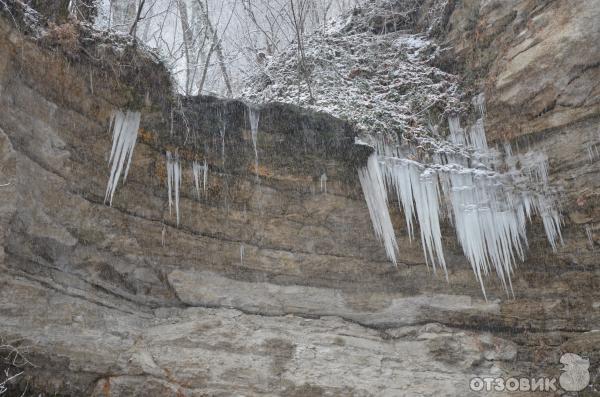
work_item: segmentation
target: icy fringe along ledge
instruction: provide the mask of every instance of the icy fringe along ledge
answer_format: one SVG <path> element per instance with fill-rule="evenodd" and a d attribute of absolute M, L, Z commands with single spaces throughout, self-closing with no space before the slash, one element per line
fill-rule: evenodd
<path fill-rule="evenodd" d="M 394 193 L 405 217 L 409 238 L 414 239 L 414 223 L 418 222 L 421 242 L 427 264 L 436 273 L 440 267 L 449 279 L 443 250 L 440 217 L 445 217 L 454 228 L 459 242 L 487 301 L 483 278 L 495 271 L 508 295 L 514 295 L 511 278 L 518 260 L 523 261 L 527 247 L 526 225 L 535 212 L 541 217 L 548 240 L 554 252 L 561 241 L 561 216 L 553 193 L 548 186 L 548 162 L 545 154 L 532 151 L 518 155 L 513 154 L 509 144 L 505 144 L 504 153 L 487 147 L 483 119 L 484 108 L 479 97 L 476 108 L 482 117 L 470 128 L 463 130 L 457 117 L 449 118 L 450 133 L 447 141 L 441 137 L 421 137 L 418 145 L 405 145 L 374 144 L 375 151 L 369 158 L 366 166 L 359 170 L 359 177 L 376 236 L 384 245 L 388 258 L 396 265 L 398 247 L 388 208 L 388 193 Z M 419 157 L 416 147 L 425 142 L 434 147 L 434 153 L 426 163 L 413 160 Z M 360 145 L 366 142 L 356 140 Z"/>
<path fill-rule="evenodd" d="M 112 113 L 109 125 L 109 131 L 112 130 L 112 146 L 109 160 L 110 174 L 104 200 L 111 206 L 116 188 L 122 172 L 125 167 L 123 182 L 125 182 L 131 163 L 140 125 L 141 114 L 137 112 L 116 110 Z M 168 150 L 165 154 L 167 177 L 167 190 L 169 209 L 169 213 L 172 214 L 172 208 L 175 207 L 177 227 L 180 223 L 180 191 L 182 184 L 182 168 L 180 159 L 177 152 L 172 153 Z M 255 105 L 247 104 L 249 121 L 251 128 L 252 140 L 255 156 L 255 171 L 257 180 L 259 181 L 258 162 L 258 131 L 260 116 L 260 109 Z M 209 169 L 205 158 L 202 165 L 197 161 L 193 161 L 191 165 L 194 185 L 197 199 L 200 200 L 200 178 L 202 178 L 202 189 L 205 196 L 206 194 L 208 173 Z M 224 162 L 225 146 L 225 130 L 221 129 L 222 141 L 222 157 Z"/>

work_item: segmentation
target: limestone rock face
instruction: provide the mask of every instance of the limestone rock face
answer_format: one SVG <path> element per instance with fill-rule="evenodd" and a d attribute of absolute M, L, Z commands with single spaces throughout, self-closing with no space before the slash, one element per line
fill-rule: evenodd
<path fill-rule="evenodd" d="M 225 396 L 236 395 L 315 396 L 482 395 L 468 389 L 473 376 L 558 377 L 560 354 L 570 352 L 590 357 L 591 393 L 598 388 L 600 309 L 599 225 L 600 159 L 589 160 L 586 147 L 600 142 L 598 134 L 598 2 L 503 1 L 464 1 L 449 13 L 446 38 L 467 66 L 485 84 L 491 139 L 506 139 L 544 149 L 550 160 L 551 178 L 564 189 L 565 244 L 556 255 L 549 250 L 540 226 L 531 232 L 529 256 L 513 279 L 516 297 L 510 299 L 491 278 L 486 302 L 459 248 L 448 238 L 449 283 L 427 271 L 420 246 L 399 232 L 401 259 L 397 268 L 390 264 L 375 237 L 355 172 L 368 154 L 355 146 L 352 129 L 341 121 L 284 104 L 262 107 L 255 155 L 246 106 L 240 102 L 195 97 L 182 102 L 187 120 L 173 124 L 179 141 L 171 139 L 171 124 L 156 92 L 137 92 L 141 97 L 142 124 L 128 180 L 118 186 L 112 208 L 104 204 L 111 136 L 107 128 L 112 110 L 126 107 L 133 88 L 91 61 L 65 58 L 60 52 L 42 48 L 17 31 L 11 21 L 0 17 L 0 337 L 17 348 L 31 363 L 8 391 L 15 395 L 118 396 Z M 183 171 L 179 226 L 167 202 L 165 151 L 178 149 Z M 207 189 L 196 195 L 190 162 L 206 159 L 209 166 Z M 403 214 L 393 213 L 396 228 L 402 230 Z M 327 189 L 321 186 L 321 176 L 327 175 Z"/>
<path fill-rule="evenodd" d="M 596 1 L 535 1 L 521 0 L 499 1 L 470 0 L 461 2 L 455 2 L 448 6 L 442 39 L 449 47 L 447 63 L 460 58 L 463 62 L 455 62 L 465 79 L 470 81 L 486 95 L 486 130 L 488 140 L 500 144 L 507 142 L 522 150 L 532 149 L 547 153 L 550 165 L 552 183 L 564 194 L 561 203 L 565 221 L 567 242 L 558 255 L 559 261 L 577 266 L 591 266 L 594 270 L 598 264 L 598 230 L 600 219 L 598 200 L 600 188 L 598 148 L 600 144 L 600 40 L 600 4 Z M 528 261 L 536 260 L 533 253 Z"/>
<path fill-rule="evenodd" d="M 466 68 L 473 77 L 481 79 L 488 99 L 488 123 L 494 138 L 512 138 L 563 127 L 597 115 L 600 109 L 600 88 L 598 84 L 600 76 L 600 44 L 597 39 L 600 34 L 600 4 L 596 1 L 528 1 L 524 0 L 494 1 L 469 0 L 455 7 L 448 20 L 446 40 L 453 45 L 455 53 L 467 60 Z"/>

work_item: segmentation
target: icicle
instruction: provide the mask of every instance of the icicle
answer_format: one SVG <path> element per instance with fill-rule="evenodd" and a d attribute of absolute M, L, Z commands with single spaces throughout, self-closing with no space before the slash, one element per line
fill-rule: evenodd
<path fill-rule="evenodd" d="M 600 145 L 598 144 L 592 144 L 586 148 L 588 156 L 590 163 L 593 163 L 596 159 L 600 157 L 599 147 Z"/>
<path fill-rule="evenodd" d="M 201 167 L 200 164 L 195 161 L 192 164 L 192 171 L 194 180 L 194 184 L 196 191 L 196 195 L 199 200 L 200 196 L 199 175 Z"/>
<path fill-rule="evenodd" d="M 474 107 L 479 114 L 480 117 L 484 117 L 486 112 L 485 103 L 485 95 L 483 92 L 472 98 L 472 103 Z"/>
<path fill-rule="evenodd" d="M 412 222 L 415 212 L 412 186 L 411 179 L 411 173 L 408 168 L 413 164 L 409 161 L 402 162 L 398 161 L 384 168 L 386 172 L 386 180 L 388 184 L 394 187 L 398 198 L 398 202 L 402 204 L 410 240 L 412 240 L 414 235 Z"/>
<path fill-rule="evenodd" d="M 179 159 L 176 154 L 174 157 L 168 150 L 166 154 L 167 179 L 168 191 L 168 198 L 170 215 L 172 212 L 172 208 L 173 204 L 175 205 L 177 224 L 178 226 L 180 221 L 179 206 L 180 193 L 181 177 L 181 167 Z"/>
<path fill-rule="evenodd" d="M 505 196 L 501 188 L 494 185 L 492 180 L 468 171 L 454 171 L 449 174 L 452 186 L 452 194 L 450 195 L 451 207 L 458 239 L 461 246 L 471 265 L 484 294 L 486 296 L 483 277 L 494 269 L 506 290 L 512 291 L 511 275 L 515 262 L 515 252 L 522 260 L 524 256 L 523 241 L 525 239 L 524 228 L 525 210 L 517 211 L 511 209 L 512 197 Z M 501 197 L 505 197 L 507 202 L 501 202 Z"/>
<path fill-rule="evenodd" d="M 504 146 L 504 155 L 505 153 L 504 161 L 507 167 L 508 171 L 514 174 L 518 173 L 517 166 L 517 161 L 518 159 L 513 154 L 512 147 L 509 142 L 505 142 L 503 146 Z"/>
<path fill-rule="evenodd" d="M 203 171 L 203 191 L 206 195 L 207 182 L 208 172 L 208 168 L 206 159 L 204 160 Z"/>
<path fill-rule="evenodd" d="M 561 226 L 562 222 L 560 214 L 555 208 L 555 205 L 542 196 L 538 196 L 538 211 L 541 217 L 547 238 L 554 252 L 557 252 L 557 247 L 559 243 L 564 245 L 561 232 Z"/>
<path fill-rule="evenodd" d="M 370 214 L 375 233 L 378 239 L 383 242 L 388 258 L 395 264 L 397 263 L 396 259 L 396 255 L 398 248 L 387 205 L 387 194 L 382 175 L 378 159 L 376 154 L 372 154 L 368 159 L 367 166 L 359 170 L 359 178 Z"/>
<path fill-rule="evenodd" d="M 220 128 L 221 142 L 221 152 L 222 166 L 224 170 L 225 168 L 225 139 L 226 129 L 224 125 Z"/>
<path fill-rule="evenodd" d="M 476 122 L 469 130 L 469 134 L 470 144 L 480 151 L 488 151 L 488 146 L 486 138 L 483 119 L 481 118 L 476 121 Z"/>
<path fill-rule="evenodd" d="M 174 179 L 175 201 L 176 215 L 177 221 L 177 225 L 179 225 L 180 219 L 179 208 L 180 194 L 181 172 L 181 166 L 178 159 L 174 167 Z"/>
<path fill-rule="evenodd" d="M 460 125 L 460 120 L 458 116 L 450 116 L 448 119 L 450 134 L 450 141 L 458 145 L 466 145 L 466 140 L 465 136 L 464 131 Z"/>
<path fill-rule="evenodd" d="M 413 167 L 411 179 L 413 183 L 412 189 L 416 205 L 416 210 L 421 232 L 421 238 L 425 253 L 426 263 L 428 256 L 435 274 L 436 270 L 436 262 L 444 270 L 447 280 L 448 276 L 442 246 L 439 216 L 439 197 L 437 176 L 430 174 L 427 170 L 418 176 L 418 182 L 416 182 L 417 178 L 417 174 Z"/>
<path fill-rule="evenodd" d="M 200 173 L 202 170 L 202 181 L 203 191 L 206 195 L 207 178 L 208 174 L 208 169 L 206 160 L 205 159 L 203 165 L 200 165 L 198 162 L 194 161 L 192 165 L 192 168 L 197 198 L 200 199 Z"/>
<path fill-rule="evenodd" d="M 258 158 L 257 143 L 258 129 L 260 116 L 260 112 L 258 109 L 248 105 L 248 112 L 251 130 L 251 136 L 254 150 L 255 154 L 255 172 L 258 179 L 259 174 L 258 167 Z"/>
<path fill-rule="evenodd" d="M 136 141 L 141 117 L 140 113 L 128 111 L 125 113 L 117 111 L 112 114 L 110 123 L 113 127 L 111 155 L 110 153 L 109 166 L 111 166 L 111 171 L 105 195 L 105 202 L 109 200 L 109 205 L 112 206 L 113 197 L 124 166 L 127 160 L 123 180 L 123 184 L 126 180 L 131 162 Z"/>
<path fill-rule="evenodd" d="M 509 142 L 505 142 L 503 146 L 504 146 L 504 149 L 506 157 L 510 158 L 513 157 L 513 153 L 511 144 Z"/>
<path fill-rule="evenodd" d="M 202 170 L 203 176 L 203 191 L 206 192 L 206 179 L 207 173 L 206 164 L 206 160 L 204 160 L 204 165 L 200 165 L 200 163 L 194 161 L 192 165 L 192 169 L 197 198 L 200 198 L 200 173 Z"/>
<path fill-rule="evenodd" d="M 593 249 L 594 245 L 592 229 L 590 225 L 586 225 L 585 227 L 585 231 L 588 242 L 591 248 L 592 247 Z"/>
<path fill-rule="evenodd" d="M 172 196 L 172 186 L 173 174 L 172 161 L 173 163 L 172 156 L 169 150 L 166 153 L 166 159 L 167 179 L 168 193 L 169 213 L 171 216 L 172 212 L 172 203 L 173 205 Z"/>
<path fill-rule="evenodd" d="M 430 262 L 435 273 L 437 266 L 441 266 L 447 276 L 446 266 L 442 247 L 439 214 L 439 203 L 438 180 L 436 175 L 427 171 L 423 172 L 423 167 L 414 161 L 397 159 L 388 157 L 382 166 L 383 172 L 387 185 L 393 188 L 404 211 L 409 237 L 412 241 L 413 235 L 413 217 L 416 217 L 420 225 L 421 239 L 425 258 L 428 265 Z"/>
<path fill-rule="evenodd" d="M 321 192 L 323 193 L 327 193 L 327 181 L 328 179 L 326 173 L 322 174 L 320 178 L 320 182 Z"/>
<path fill-rule="evenodd" d="M 413 238 L 415 221 L 419 223 L 420 236 L 426 262 L 432 265 L 434 272 L 440 266 L 447 273 L 441 234 L 441 217 L 445 216 L 455 229 L 458 242 L 470 264 L 485 297 L 484 277 L 495 271 L 507 294 L 514 294 L 511 278 L 518 260 L 524 261 L 528 244 L 525 226 L 535 212 L 540 215 L 548 240 L 554 252 L 562 241 L 561 228 L 562 219 L 555 199 L 548 187 L 548 158 L 544 153 L 531 150 L 524 154 L 514 154 L 509 143 L 504 143 L 504 157 L 499 156 L 499 150 L 488 148 L 482 116 L 465 134 L 458 117 L 450 117 L 448 121 L 450 133 L 447 141 L 441 142 L 429 137 L 420 137 L 420 148 L 432 148 L 425 164 L 410 159 L 416 158 L 416 147 L 410 143 L 399 146 L 376 140 L 368 145 L 375 147 L 375 154 L 370 157 L 366 167 L 359 171 L 359 177 L 376 235 L 383 243 L 389 258 L 395 262 L 398 249 L 387 206 L 387 191 L 394 191 L 404 213 L 409 239 Z M 486 108 L 477 106 L 483 114 Z M 509 172 L 497 172 L 499 168 Z"/>
<path fill-rule="evenodd" d="M 171 108 L 170 117 L 170 134 L 171 138 L 173 136 L 174 128 L 174 112 L 173 108 Z"/>
<path fill-rule="evenodd" d="M 526 153 L 518 156 L 519 161 L 521 164 L 522 171 L 533 181 L 531 182 L 542 183 L 545 187 L 548 183 L 548 169 L 549 169 L 547 156 L 543 153 L 530 150 Z"/>

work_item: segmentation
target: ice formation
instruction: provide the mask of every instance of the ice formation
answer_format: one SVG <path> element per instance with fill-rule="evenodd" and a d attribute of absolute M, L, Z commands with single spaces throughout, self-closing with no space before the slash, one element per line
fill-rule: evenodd
<path fill-rule="evenodd" d="M 179 159 L 177 155 L 173 155 L 168 150 L 166 154 L 167 182 L 168 188 L 168 192 L 169 212 L 171 213 L 173 204 L 175 205 L 177 224 L 178 226 L 180 221 L 179 206 L 179 200 L 180 196 L 179 194 L 181 182 L 181 167 Z"/>
<path fill-rule="evenodd" d="M 488 150 L 488 147 L 484 129 L 483 118 L 479 118 L 475 123 L 469 130 L 469 141 L 470 145 L 479 150 L 484 151 Z"/>
<path fill-rule="evenodd" d="M 481 93 L 475 96 L 474 96 L 472 100 L 472 104 L 479 114 L 480 117 L 484 117 L 486 112 L 485 101 L 485 93 Z"/>
<path fill-rule="evenodd" d="M 326 174 L 325 173 L 321 175 L 320 180 L 320 184 L 321 192 L 323 193 L 327 193 L 327 181 L 328 179 Z"/>
<path fill-rule="evenodd" d="M 203 190 L 205 194 L 206 192 L 208 175 L 208 168 L 207 163 L 205 158 L 203 166 Z"/>
<path fill-rule="evenodd" d="M 586 225 L 585 228 L 585 230 L 586 236 L 589 244 L 593 249 L 594 245 L 592 229 L 590 225 Z"/>
<path fill-rule="evenodd" d="M 258 170 L 258 156 L 257 145 L 258 129 L 260 117 L 260 111 L 256 108 L 252 106 L 248 105 L 248 111 L 249 119 L 251 130 L 251 137 L 255 154 L 255 172 L 258 179 Z"/>
<path fill-rule="evenodd" d="M 205 159 L 203 166 L 195 160 L 192 165 L 192 170 L 197 197 L 199 200 L 200 196 L 200 174 L 202 171 L 202 184 L 203 188 L 202 189 L 205 194 L 206 192 L 208 169 L 206 161 Z"/>
<path fill-rule="evenodd" d="M 112 127 L 112 147 L 109 162 L 111 169 L 110 175 L 105 195 L 105 200 L 112 206 L 113 197 L 124 166 L 125 170 L 123 179 L 123 183 L 126 181 L 133 154 L 134 149 L 137 138 L 141 115 L 139 112 L 134 112 L 128 111 L 125 113 L 121 111 L 115 111 L 111 118 L 110 127 Z"/>
<path fill-rule="evenodd" d="M 224 169 L 225 167 L 225 145 L 226 127 L 226 123 L 224 122 L 223 121 L 219 129 L 219 133 L 221 137 L 221 155 L 222 165 Z"/>
<path fill-rule="evenodd" d="M 590 162 L 594 162 L 595 159 L 600 158 L 600 152 L 599 150 L 600 144 L 593 144 L 587 147 L 587 149 L 588 159 L 589 157 Z"/>
<path fill-rule="evenodd" d="M 438 182 L 434 174 L 415 161 L 389 156 L 384 156 L 382 165 L 386 184 L 395 192 L 404 212 L 410 239 L 413 237 L 413 224 L 412 219 L 416 217 L 420 226 L 420 233 L 422 244 L 425 249 L 425 256 L 427 263 L 431 263 L 434 273 L 439 265 L 446 273 L 446 266 L 442 246 L 439 215 L 439 199 Z"/>
<path fill-rule="evenodd" d="M 389 259 L 396 265 L 396 254 L 398 247 L 387 204 L 387 195 L 380 166 L 377 155 L 372 155 L 368 160 L 367 166 L 359 170 L 359 177 L 375 232 L 376 236 L 384 245 Z"/>
<path fill-rule="evenodd" d="M 460 125 L 460 120 L 458 116 L 449 116 L 448 120 L 450 135 L 450 141 L 457 145 L 466 145 L 465 135 L 461 126 Z"/>
<path fill-rule="evenodd" d="M 458 117 L 450 117 L 448 142 L 425 137 L 417 137 L 421 141 L 400 145 L 373 143 L 375 149 L 366 166 L 359 170 L 359 176 L 376 235 L 383 243 L 390 261 L 396 263 L 398 248 L 387 205 L 388 193 L 395 195 L 404 214 L 409 237 L 414 237 L 414 223 L 418 221 L 421 241 L 426 261 L 435 270 L 441 267 L 447 275 L 440 224 L 442 216 L 448 219 L 455 230 L 457 239 L 487 299 L 483 278 L 492 272 L 496 273 L 507 293 L 512 292 L 511 276 L 518 260 L 523 261 L 527 246 L 526 225 L 535 212 L 540 215 L 549 243 L 554 251 L 562 241 L 560 212 L 548 184 L 548 160 L 544 153 L 531 151 L 515 155 L 508 143 L 504 149 L 504 163 L 499 162 L 500 152 L 489 149 L 485 136 L 483 118 L 479 118 L 470 128 L 462 129 Z M 431 153 L 425 157 L 419 154 L 424 146 L 432 147 Z M 422 163 L 413 159 L 423 158 Z"/>

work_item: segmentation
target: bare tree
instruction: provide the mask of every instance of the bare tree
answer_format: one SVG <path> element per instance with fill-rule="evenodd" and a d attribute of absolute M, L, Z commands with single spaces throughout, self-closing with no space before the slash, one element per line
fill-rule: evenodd
<path fill-rule="evenodd" d="M 264 66 L 268 56 L 273 56 L 294 44 L 298 53 L 298 72 L 299 82 L 306 82 L 310 96 L 313 97 L 310 64 L 305 47 L 306 35 L 315 30 L 324 28 L 326 19 L 360 0 L 113 0 L 105 0 L 101 4 L 110 3 L 109 7 L 104 6 L 99 12 L 107 28 L 127 33 L 146 44 L 157 49 L 172 72 L 181 92 L 189 95 L 199 92 L 217 92 L 231 97 L 245 76 Z M 98 0 L 71 0 L 71 5 L 75 2 L 89 2 Z M 75 12 L 83 14 L 79 5 Z"/>
<path fill-rule="evenodd" d="M 137 33 L 137 27 L 138 23 L 140 20 L 142 15 L 142 11 L 144 7 L 145 3 L 146 0 L 140 0 L 140 2 L 137 8 L 137 11 L 135 19 L 129 33 L 131 35 L 135 38 Z"/>
<path fill-rule="evenodd" d="M 306 19 L 310 10 L 309 6 L 311 0 L 290 0 L 292 22 L 294 27 L 296 36 L 298 59 L 298 69 L 299 79 L 304 78 L 309 93 L 310 101 L 314 103 L 314 99 L 311 86 L 310 73 L 309 67 L 306 60 L 306 56 L 304 46 L 305 29 Z"/>
<path fill-rule="evenodd" d="M 177 4 L 182 25 L 184 50 L 186 61 L 186 71 L 185 94 L 190 96 L 193 85 L 193 80 L 194 60 L 193 51 L 194 33 L 189 23 L 188 16 L 187 7 L 184 0 L 177 0 Z"/>
<path fill-rule="evenodd" d="M 92 22 L 96 15 L 97 9 L 97 3 L 93 0 L 71 0 L 69 6 L 69 12 L 73 15 L 78 19 L 83 21 Z"/>
<path fill-rule="evenodd" d="M 227 96 L 231 97 L 233 94 L 231 84 L 231 80 L 228 71 L 220 38 L 216 29 L 211 22 L 208 12 L 208 0 L 204 5 L 201 0 L 196 0 L 204 23 L 205 25 L 207 37 L 211 37 L 213 51 L 215 52 L 218 60 L 218 64 L 227 90 Z M 227 26 L 228 27 L 234 12 L 232 10 Z M 199 88 L 201 90 L 203 85 L 203 81 Z"/>

